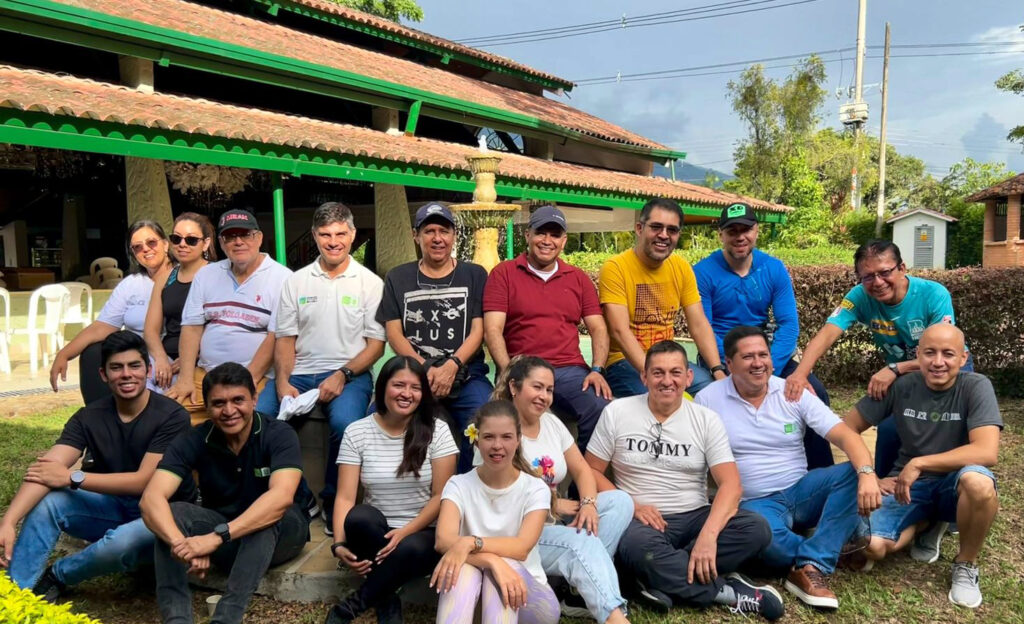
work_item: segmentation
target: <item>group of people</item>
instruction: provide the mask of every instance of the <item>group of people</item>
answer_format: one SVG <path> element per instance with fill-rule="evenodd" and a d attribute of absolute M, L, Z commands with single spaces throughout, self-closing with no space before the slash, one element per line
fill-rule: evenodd
<path fill-rule="evenodd" d="M 154 563 L 160 615 L 167 624 L 193 621 L 187 574 L 204 575 L 212 564 L 228 571 L 227 587 L 211 621 L 238 623 L 267 568 L 296 556 L 308 540 L 310 519 L 322 514 L 339 565 L 365 578 L 359 589 L 328 610 L 327 624 L 344 624 L 373 608 L 380 623 L 402 622 L 399 588 L 423 576 L 439 594 L 437 622 L 470 622 L 479 604 L 485 622 L 552 623 L 562 614 L 628 623 L 627 595 L 656 610 L 717 604 L 774 620 L 784 615 L 781 593 L 740 573 L 783 577 L 786 590 L 814 608 L 839 608 L 828 578 L 840 564 L 865 571 L 887 555 L 910 545 L 913 558 L 934 563 L 949 522 L 960 530 L 948 599 L 967 608 L 981 604 L 977 558 L 998 507 L 994 473 L 1002 422 L 992 385 L 974 372 L 948 291 L 934 282 L 907 275 L 897 246 L 873 240 L 856 250 L 854 286 L 797 359 L 798 314 L 792 283 L 783 263 L 757 249 L 758 224 L 750 205 L 724 207 L 718 225 L 722 248 L 692 267 L 675 253 L 684 215 L 675 201 L 655 198 L 638 215 L 635 247 L 606 261 L 596 287 L 584 272 L 561 259 L 569 224 L 556 206 L 541 206 L 529 217 L 525 253 L 491 270 L 455 259 L 456 220 L 448 207 L 434 202 L 418 208 L 412 224 L 421 259 L 395 268 L 381 279 L 349 255 L 357 233 L 350 209 L 335 201 L 318 207 L 311 226 L 319 257 L 294 274 L 261 251 L 262 234 L 253 213 L 235 208 L 220 217 L 215 235 L 226 258 L 217 262 L 211 221 L 192 212 L 179 215 L 169 238 L 155 222 L 132 225 L 127 245 L 140 270 L 117 287 L 98 319 L 62 350 L 50 371 L 53 386 L 79 354 L 87 405 L 70 419 L 57 443 L 31 467 L 0 524 L 0 561 L 16 583 L 52 600 L 84 579 Z M 812 372 L 816 362 L 855 321 L 868 326 L 888 365 L 873 375 L 864 398 L 842 419 L 830 410 L 828 394 Z M 330 455 L 319 503 L 305 482 L 296 430 L 278 416 L 283 406 L 310 392 L 323 407 L 331 428 Z M 61 531 L 91 542 L 87 549 L 46 564 Z M 692 363 L 674 333 L 680 311 L 699 354 Z M 878 425 L 874 461 L 859 433 Z M 580 353 L 579 324 L 591 335 L 590 362 Z M 370 376 L 387 343 L 396 355 Z M 482 346 L 500 371 L 492 386 Z M 830 445 L 841 448 L 850 461 L 835 465 Z"/>

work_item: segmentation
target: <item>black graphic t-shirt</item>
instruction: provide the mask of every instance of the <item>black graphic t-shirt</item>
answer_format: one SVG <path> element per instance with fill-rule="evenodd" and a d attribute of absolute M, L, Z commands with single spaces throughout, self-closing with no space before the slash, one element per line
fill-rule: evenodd
<path fill-rule="evenodd" d="M 473 319 L 482 317 L 482 302 L 487 273 L 481 266 L 467 262 L 459 262 L 452 273 L 440 279 L 429 278 L 419 271 L 418 262 L 411 262 L 392 269 L 386 276 L 383 297 L 375 319 L 384 326 L 388 321 L 401 320 L 404 334 L 420 356 L 428 359 L 452 355 L 462 344 L 470 332 Z M 484 357 L 481 348 L 468 361 L 480 361 Z"/>

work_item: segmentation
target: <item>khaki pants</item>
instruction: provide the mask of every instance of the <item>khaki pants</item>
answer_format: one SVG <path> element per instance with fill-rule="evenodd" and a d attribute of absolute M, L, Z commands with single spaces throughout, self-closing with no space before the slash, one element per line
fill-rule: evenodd
<path fill-rule="evenodd" d="M 195 426 L 204 422 L 209 418 L 205 404 L 202 398 L 202 384 L 207 372 L 203 368 L 196 367 L 194 375 L 194 381 L 196 393 L 200 398 L 199 402 L 192 402 L 188 396 L 178 402 L 189 412 L 191 419 L 191 425 Z M 254 401 L 266 385 L 268 378 L 264 376 L 256 384 L 256 390 Z"/>

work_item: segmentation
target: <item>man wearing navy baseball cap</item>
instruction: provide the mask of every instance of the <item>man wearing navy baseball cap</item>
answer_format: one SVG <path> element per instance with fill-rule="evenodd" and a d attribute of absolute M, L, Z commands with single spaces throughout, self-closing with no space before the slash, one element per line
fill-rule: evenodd
<path fill-rule="evenodd" d="M 578 447 L 584 451 L 602 411 L 612 396 L 604 374 L 609 347 L 608 334 L 594 284 L 583 271 L 559 259 L 567 238 L 567 222 L 564 214 L 553 205 L 539 207 L 531 216 L 526 234 L 527 252 L 514 259 L 500 263 L 491 273 L 486 285 L 483 304 L 485 339 L 490 353 L 499 369 L 506 367 L 513 356 L 523 354 L 542 357 L 555 368 L 554 408 L 578 421 Z M 592 357 L 589 367 L 580 352 L 577 326 L 582 319 L 591 337 Z"/>
<path fill-rule="evenodd" d="M 377 322 L 385 326 L 388 343 L 396 354 L 412 357 L 425 365 L 433 396 L 447 409 L 461 431 L 468 425 L 477 409 L 488 400 L 493 387 L 487 378 L 488 368 L 484 360 L 482 345 L 484 333 L 482 304 L 487 274 L 483 267 L 470 262 L 460 261 L 453 256 L 457 235 L 456 220 L 451 210 L 442 203 L 432 202 L 423 205 L 416 211 L 412 235 L 421 253 L 421 260 L 394 267 L 385 277 L 384 294 L 376 316 Z M 469 440 L 463 440 L 459 461 L 459 473 L 472 469 L 473 452 Z"/>

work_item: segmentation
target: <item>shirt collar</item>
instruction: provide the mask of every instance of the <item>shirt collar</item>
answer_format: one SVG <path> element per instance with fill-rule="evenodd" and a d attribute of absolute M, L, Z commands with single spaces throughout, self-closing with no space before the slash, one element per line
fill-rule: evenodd
<path fill-rule="evenodd" d="M 527 254 L 524 252 L 513 261 L 515 266 L 523 270 L 532 275 L 536 276 L 536 274 L 531 271 L 528 265 Z M 566 262 L 560 256 L 557 260 L 557 269 L 552 276 L 552 277 L 570 272 L 574 268 Z"/>
<path fill-rule="evenodd" d="M 334 278 L 331 278 L 324 270 L 320 264 L 320 257 L 319 254 L 310 267 L 312 267 L 311 272 L 313 276 L 319 277 L 323 277 L 327 279 L 335 279 L 345 277 L 350 277 L 354 276 L 355 269 L 358 263 L 355 259 L 350 256 L 348 264 L 343 272 Z"/>

